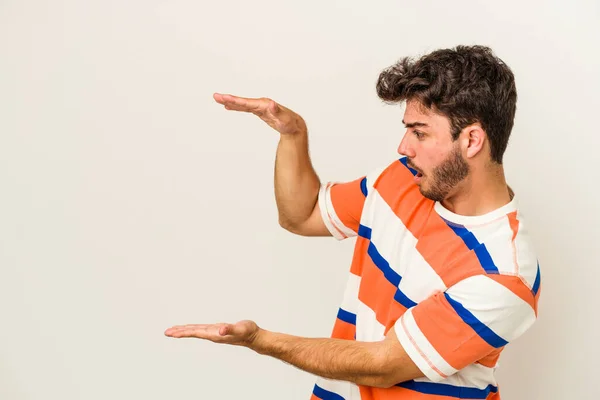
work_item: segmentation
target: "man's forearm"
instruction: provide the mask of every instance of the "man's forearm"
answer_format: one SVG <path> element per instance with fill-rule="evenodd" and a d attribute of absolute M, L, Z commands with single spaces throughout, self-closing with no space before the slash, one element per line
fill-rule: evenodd
<path fill-rule="evenodd" d="M 282 135 L 277 150 L 274 179 L 276 200 L 279 213 L 279 219 L 282 226 L 287 227 L 293 227 L 303 222 L 311 215 L 318 197 L 320 182 L 309 157 L 307 132 L 304 130 L 297 133 Z"/>
<path fill-rule="evenodd" d="M 389 386 L 385 368 L 382 361 L 386 357 L 382 354 L 382 348 L 378 343 L 364 342 L 336 339 L 306 338 L 260 330 L 253 342 L 249 347 L 259 353 L 271 356 L 293 365 L 303 370 L 325 378 L 348 381 L 362 385 L 378 387 L 385 387 Z"/>

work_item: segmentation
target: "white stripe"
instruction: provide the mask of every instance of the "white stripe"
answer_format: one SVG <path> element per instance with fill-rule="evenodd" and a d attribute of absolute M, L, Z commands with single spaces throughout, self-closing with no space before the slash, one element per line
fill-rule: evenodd
<path fill-rule="evenodd" d="M 489 385 L 497 386 L 497 383 L 495 373 L 496 368 L 491 368 L 477 363 L 473 363 L 458 371 L 456 375 L 459 380 L 459 384 L 469 387 L 480 389 L 485 389 Z"/>
<path fill-rule="evenodd" d="M 495 368 L 490 368 L 477 363 L 473 363 L 458 371 L 442 381 L 443 383 L 459 387 L 473 388 L 482 390 L 487 388 L 488 385 L 498 386 L 495 375 Z M 430 382 L 430 379 L 424 377 L 415 379 L 414 380 L 418 382 Z"/>
<path fill-rule="evenodd" d="M 526 223 L 523 219 L 521 213 L 517 212 L 517 217 L 519 221 L 519 227 L 517 235 L 515 239 L 515 244 L 517 256 L 517 263 L 519 267 L 519 273 L 521 276 L 527 283 L 530 288 L 533 288 L 537 275 L 538 265 L 536 252 Z"/>
<path fill-rule="evenodd" d="M 330 198 L 328 202 L 328 198 L 330 197 L 330 184 L 329 183 L 321 185 L 318 198 L 318 201 L 322 219 L 325 225 L 334 238 L 341 240 L 347 238 L 343 236 L 333 224 L 332 221 L 330 206 L 332 209 Z"/>
<path fill-rule="evenodd" d="M 325 194 L 324 198 L 325 200 L 327 213 L 328 213 L 330 218 L 329 220 L 333 222 L 334 225 L 348 237 L 353 237 L 357 235 L 353 230 L 345 226 L 342 222 L 338 217 L 335 211 L 335 207 L 333 205 L 331 197 L 331 188 L 339 182 L 332 182 L 326 186 Z"/>
<path fill-rule="evenodd" d="M 412 309 L 409 309 L 395 324 L 394 328 L 399 341 L 407 353 L 427 378 L 434 382 L 440 382 L 458 371 L 449 365 L 430 343 L 419 328 L 412 314 Z"/>
<path fill-rule="evenodd" d="M 447 293 L 450 297 L 460 303 L 478 319 L 500 337 L 509 342 L 520 336 L 535 322 L 536 318 L 534 311 L 530 305 L 506 287 L 484 275 L 477 275 L 462 280 L 449 289 Z"/>
<path fill-rule="evenodd" d="M 341 307 L 344 310 L 357 315 L 359 301 L 358 296 L 361 279 L 362 278 L 350 272 L 347 282 Z"/>
<path fill-rule="evenodd" d="M 344 225 L 337 215 L 331 199 L 331 187 L 340 182 L 329 182 L 321 185 L 319 193 L 318 200 L 322 218 L 326 226 L 330 232 L 336 239 L 341 240 L 345 239 L 344 235 L 348 237 L 348 238 L 357 236 L 357 232 Z M 366 175 L 366 184 L 368 193 L 370 193 L 374 190 L 373 185 L 386 167 L 378 167 Z M 366 207 L 366 202 L 363 208 L 363 212 Z M 338 230 L 339 230 L 344 234 L 342 236 Z"/>
<path fill-rule="evenodd" d="M 377 190 L 374 191 L 369 202 L 369 210 L 372 212 L 363 213 L 362 224 L 372 229 L 371 240 L 381 255 L 399 275 L 403 275 L 405 271 L 399 267 L 405 268 L 410 261 L 402 257 L 411 251 L 416 252 L 415 247 L 418 241 L 405 226 L 399 218 L 381 196 Z"/>
<path fill-rule="evenodd" d="M 359 388 L 356 384 L 350 383 L 350 393 L 346 400 L 361 400 L 361 396 Z"/>
<path fill-rule="evenodd" d="M 377 212 L 363 213 L 364 217 L 363 225 L 372 228 L 371 241 L 381 256 L 389 263 L 391 268 L 402 277 L 399 287 L 406 296 L 417 303 L 429 297 L 434 293 L 446 290 L 444 283 L 437 273 L 425 260 L 421 254 L 416 248 L 417 240 L 381 196 L 377 190 L 370 193 L 369 206 Z"/>
<path fill-rule="evenodd" d="M 512 242 L 513 233 L 507 216 L 487 224 L 470 227 L 466 227 L 474 236 L 479 243 L 483 243 L 495 265 L 501 274 L 517 275 L 517 270 L 514 255 L 514 250 Z"/>
<path fill-rule="evenodd" d="M 385 326 L 378 321 L 377 321 L 375 312 L 362 302 L 363 301 L 358 300 L 357 309 L 357 324 L 356 341 L 374 342 L 383 340 L 385 337 Z"/>
<path fill-rule="evenodd" d="M 331 188 L 333 185 L 327 190 L 328 194 L 326 197 L 328 209 L 329 215 L 330 213 L 331 218 L 336 226 L 341 231 L 348 237 L 352 237 L 357 236 L 357 233 L 352 230 L 344 225 L 337 215 L 334 208 L 331 197 Z"/>
<path fill-rule="evenodd" d="M 369 194 L 373 191 L 374 185 L 377 180 L 381 174 L 385 169 L 389 167 L 389 165 L 386 165 L 386 166 L 375 169 L 368 174 L 366 176 L 366 183 L 368 194 Z"/>

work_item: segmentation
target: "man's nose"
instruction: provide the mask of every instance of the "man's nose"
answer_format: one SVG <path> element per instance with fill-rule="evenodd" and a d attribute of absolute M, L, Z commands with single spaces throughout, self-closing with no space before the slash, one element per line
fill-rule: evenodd
<path fill-rule="evenodd" d="M 397 150 L 400 155 L 406 156 L 410 158 L 412 158 L 415 156 L 414 151 L 409 145 L 406 134 L 401 141 Z"/>

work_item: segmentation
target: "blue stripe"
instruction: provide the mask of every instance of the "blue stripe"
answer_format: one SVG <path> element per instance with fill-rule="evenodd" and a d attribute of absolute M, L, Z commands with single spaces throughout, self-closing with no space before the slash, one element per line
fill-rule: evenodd
<path fill-rule="evenodd" d="M 387 280 L 395 286 L 399 285 L 401 280 L 401 276 L 390 267 L 388 262 L 379 254 L 373 242 L 370 242 L 367 252 L 375 264 L 383 273 Z"/>
<path fill-rule="evenodd" d="M 323 400 L 345 400 L 342 396 L 333 392 L 328 391 L 322 388 L 315 384 L 315 386 L 313 390 L 313 394 Z"/>
<path fill-rule="evenodd" d="M 471 232 L 463 226 L 457 225 L 449 221 L 445 220 L 448 225 L 464 242 L 471 251 L 480 245 L 480 244 L 472 232 Z"/>
<path fill-rule="evenodd" d="M 536 296 L 538 292 L 540 286 L 541 276 L 539 265 L 539 261 L 537 271 L 535 282 L 532 288 L 533 295 Z"/>
<path fill-rule="evenodd" d="M 356 315 L 340 308 L 337 315 L 337 318 L 343 321 L 351 324 L 356 325 Z"/>
<path fill-rule="evenodd" d="M 453 299 L 446 293 L 444 293 L 447 300 L 464 322 L 468 324 L 479 336 L 494 348 L 499 348 L 504 346 L 509 343 L 504 340 L 479 320 L 459 302 Z"/>
<path fill-rule="evenodd" d="M 405 166 L 405 167 L 409 169 L 410 172 L 414 175 L 418 174 L 417 173 L 417 171 L 407 165 L 408 158 L 406 157 L 404 157 L 398 160 Z"/>
<path fill-rule="evenodd" d="M 498 387 L 489 384 L 485 389 L 472 388 L 468 387 L 462 387 L 439 383 L 407 381 L 395 385 L 398 386 L 425 394 L 438 395 L 458 398 L 479 399 L 486 399 L 491 392 L 495 393 L 498 392 Z"/>
<path fill-rule="evenodd" d="M 484 243 L 475 248 L 475 252 L 483 269 L 488 273 L 492 273 L 499 274 L 498 268 L 495 264 Z"/>
<path fill-rule="evenodd" d="M 366 227 L 363 225 L 359 225 L 358 235 L 369 240 L 371 239 L 372 230 L 370 228 Z"/>
<path fill-rule="evenodd" d="M 483 269 L 488 273 L 494 273 L 498 275 L 499 271 L 487 249 L 484 244 L 479 243 L 479 242 L 472 232 L 463 226 L 455 224 L 449 221 L 445 220 L 446 224 L 460 237 L 470 250 L 474 250 L 475 253 Z"/>
<path fill-rule="evenodd" d="M 362 179 L 360 184 L 362 193 L 365 197 L 369 194 L 368 193 L 366 182 L 366 177 Z"/>
<path fill-rule="evenodd" d="M 394 299 L 408 309 L 417 305 L 417 303 L 411 300 L 398 288 L 394 296 Z"/>
<path fill-rule="evenodd" d="M 380 254 L 377 250 L 374 244 L 370 241 L 367 252 L 376 266 L 380 269 L 388 281 L 396 287 L 396 292 L 393 299 L 395 300 L 406 308 L 410 308 L 416 306 L 416 303 L 407 297 L 398 287 L 402 278 L 398 273 L 391 268 L 389 264 Z M 371 239 L 372 230 L 362 225 L 359 225 L 358 235 L 369 240 Z"/>

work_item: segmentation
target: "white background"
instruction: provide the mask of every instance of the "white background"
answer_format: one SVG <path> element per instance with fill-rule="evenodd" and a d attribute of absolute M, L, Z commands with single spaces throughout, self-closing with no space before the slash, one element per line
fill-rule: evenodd
<path fill-rule="evenodd" d="M 519 96 L 517 117 L 505 163 L 509 182 L 517 193 L 539 252 L 543 280 L 539 322 L 504 352 L 498 374 L 503 399 L 598 399 L 598 342 L 599 219 L 597 186 L 600 181 L 598 123 L 600 8 L 598 1 L 548 2 L 310 1 L 70 0 L 0 0 L 0 400 L 53 399 L 309 399 L 315 377 L 290 366 L 242 348 L 221 346 L 198 340 L 167 339 L 162 332 L 171 325 L 253 319 L 266 329 L 306 336 L 330 335 L 351 259 L 353 241 L 296 237 L 278 227 L 272 184 L 274 156 L 278 135 L 255 117 L 226 111 L 212 100 L 213 92 L 272 98 L 302 114 L 309 124 L 313 162 L 322 180 L 352 179 L 394 159 L 402 133 L 402 108 L 383 105 L 374 92 L 379 71 L 401 58 L 459 44 L 488 44 L 515 71 Z"/>

